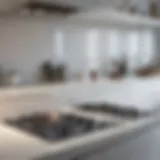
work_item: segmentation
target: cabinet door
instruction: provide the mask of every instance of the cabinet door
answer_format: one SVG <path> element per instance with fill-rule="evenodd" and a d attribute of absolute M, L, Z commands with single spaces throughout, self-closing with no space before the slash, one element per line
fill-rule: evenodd
<path fill-rule="evenodd" d="M 159 152 L 160 144 L 160 127 L 158 128 L 153 128 L 149 130 L 151 131 L 147 131 L 138 136 L 134 135 L 133 136 L 132 140 L 126 142 L 116 146 L 111 149 L 107 150 L 107 149 L 103 151 L 96 154 L 93 154 L 83 159 L 79 159 L 82 160 L 159 160 L 160 158 L 160 150 Z"/>
<path fill-rule="evenodd" d="M 154 128 L 153 127 L 148 130 L 142 131 L 144 132 L 138 135 L 132 135 L 130 140 L 127 141 L 127 140 L 121 143 L 116 145 L 109 149 L 105 148 L 105 147 L 100 150 L 80 155 L 69 157 L 72 155 L 68 153 L 68 154 L 63 156 L 59 156 L 59 158 L 53 157 L 55 156 L 48 158 L 42 160 L 50 160 L 54 159 L 59 160 L 159 160 L 160 158 L 160 150 L 159 152 L 160 144 L 160 126 Z"/>

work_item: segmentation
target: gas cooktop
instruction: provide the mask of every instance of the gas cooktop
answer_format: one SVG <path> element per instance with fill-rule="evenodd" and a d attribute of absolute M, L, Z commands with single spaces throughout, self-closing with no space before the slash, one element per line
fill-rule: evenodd
<path fill-rule="evenodd" d="M 139 110 L 137 110 L 133 107 L 126 107 L 128 108 L 119 105 L 106 103 L 86 103 L 81 105 L 80 105 L 76 108 L 79 110 L 86 112 L 91 112 L 105 114 L 110 114 L 114 116 L 126 118 L 137 118 L 141 115 L 143 114 L 137 111 Z"/>
<path fill-rule="evenodd" d="M 92 118 L 87 118 L 69 113 L 59 113 L 55 112 L 49 113 L 51 112 L 46 113 L 42 112 L 44 113 L 36 113 L 29 115 L 23 115 L 16 118 L 10 119 L 5 120 L 5 123 L 20 130 L 38 137 L 42 139 L 50 142 L 62 140 L 74 137 L 91 133 L 96 131 L 105 129 L 113 126 L 114 124 L 110 122 L 103 121 L 99 121 Z"/>

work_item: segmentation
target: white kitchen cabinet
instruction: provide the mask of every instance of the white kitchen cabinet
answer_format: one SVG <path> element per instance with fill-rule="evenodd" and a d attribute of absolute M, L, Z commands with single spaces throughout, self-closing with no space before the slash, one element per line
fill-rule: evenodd
<path fill-rule="evenodd" d="M 155 128 L 150 128 L 150 130 L 148 131 L 144 131 L 139 135 L 133 135 L 130 139 L 123 142 L 119 144 L 115 145 L 109 149 L 107 149 L 103 151 L 98 153 L 94 153 L 91 155 L 83 159 L 78 159 L 81 160 L 159 160 L 160 158 L 160 154 L 159 150 L 160 146 L 160 126 L 159 126 Z"/>

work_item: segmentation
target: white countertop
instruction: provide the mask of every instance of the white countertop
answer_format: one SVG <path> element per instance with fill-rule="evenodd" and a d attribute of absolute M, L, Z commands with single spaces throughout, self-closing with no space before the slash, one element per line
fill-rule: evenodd
<path fill-rule="evenodd" d="M 92 84 L 86 82 L 82 84 L 74 83 L 68 85 L 56 86 L 52 86 L 30 87 L 23 89 L 18 89 L 14 88 L 9 90 L 0 91 L 0 100 L 1 104 L 0 111 L 0 159 L 5 160 L 28 160 L 36 157 L 42 155 L 49 153 L 59 153 L 66 150 L 72 150 L 78 147 L 84 148 L 84 146 L 88 144 L 92 145 L 99 141 L 104 141 L 109 144 L 117 138 L 136 131 L 137 129 L 141 129 L 148 126 L 160 121 L 160 115 L 156 115 L 152 117 L 142 118 L 132 121 L 128 121 L 114 128 L 107 129 L 103 131 L 95 133 L 85 136 L 68 140 L 63 143 L 48 143 L 37 138 L 31 136 L 13 128 L 5 125 L 3 122 L 3 119 L 9 117 L 13 117 L 23 113 L 26 114 L 35 111 L 45 111 L 51 110 L 54 108 L 53 106 L 66 103 L 71 103 L 85 100 L 86 101 L 90 99 L 98 101 L 103 99 L 103 100 L 116 102 L 122 104 L 134 104 L 137 108 L 142 109 L 148 110 L 155 108 L 153 104 L 159 95 L 157 94 L 160 90 L 160 82 L 158 78 L 142 80 L 144 79 L 127 79 L 120 81 L 103 81 Z M 61 100 L 61 103 L 57 101 Z M 156 101 L 156 105 L 158 102 Z"/>
<path fill-rule="evenodd" d="M 18 88 L 20 89 L 15 88 L 4 90 L 0 90 L 0 102 L 17 103 L 23 103 L 25 102 L 35 104 L 40 101 L 45 104 L 46 102 L 50 104 L 50 103 L 60 105 L 71 105 L 77 103 L 81 103 L 89 101 L 96 102 L 102 101 L 110 103 L 118 104 L 123 107 L 133 107 L 141 111 L 147 111 L 149 112 L 160 107 L 160 77 L 144 78 L 137 78 L 131 77 L 133 78 L 126 78 L 119 81 L 103 80 L 94 83 L 86 82 L 79 83 L 73 82 L 67 84 L 61 85 L 54 85 L 40 86 L 30 87 Z"/>

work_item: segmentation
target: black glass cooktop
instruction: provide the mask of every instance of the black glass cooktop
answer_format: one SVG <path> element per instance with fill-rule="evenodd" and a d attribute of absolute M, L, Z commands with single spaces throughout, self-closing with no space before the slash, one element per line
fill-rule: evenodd
<path fill-rule="evenodd" d="M 92 119 L 85 118 L 77 116 L 70 114 L 60 114 L 62 115 L 55 113 L 38 113 L 26 116 L 21 116 L 15 119 L 7 119 L 6 122 L 7 124 L 17 128 L 26 132 L 32 134 L 50 142 L 70 138 L 76 136 L 87 134 L 93 132 L 97 130 L 101 130 L 112 126 L 113 124 L 105 122 L 99 122 Z"/>
<path fill-rule="evenodd" d="M 132 107 L 127 107 L 127 108 L 122 106 L 110 104 L 102 103 L 97 104 L 87 103 L 88 104 L 83 104 L 78 106 L 77 108 L 86 112 L 97 112 L 105 114 L 105 113 L 107 114 L 111 114 L 111 115 L 129 118 L 129 117 L 132 118 L 136 118 L 140 116 L 140 114 L 137 110 Z"/>

